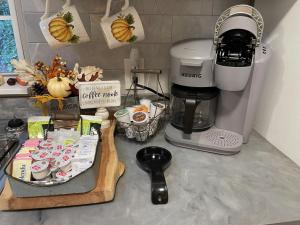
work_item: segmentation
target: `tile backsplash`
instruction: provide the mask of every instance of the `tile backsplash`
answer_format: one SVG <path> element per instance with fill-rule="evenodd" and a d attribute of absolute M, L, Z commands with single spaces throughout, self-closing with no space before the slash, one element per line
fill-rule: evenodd
<path fill-rule="evenodd" d="M 145 68 L 158 69 L 162 69 L 163 73 L 161 81 L 166 90 L 168 86 L 168 76 L 170 64 L 169 50 L 173 43 L 180 40 L 190 38 L 212 38 L 215 24 L 219 14 L 224 10 L 229 7 L 236 4 L 249 4 L 251 0 L 131 0 L 130 4 L 136 8 L 141 17 L 144 26 L 146 39 L 134 45 L 139 48 L 141 55 L 145 60 Z M 50 49 L 39 28 L 39 21 L 44 11 L 45 4 L 45 0 L 18 0 L 19 16 L 20 26 L 24 28 L 23 43 L 28 60 L 35 62 L 39 60 L 49 63 L 52 57 L 59 53 L 68 61 L 69 65 L 79 62 L 81 66 L 96 65 L 104 69 L 104 79 L 108 80 L 117 79 L 124 83 L 124 66 L 123 59 L 129 57 L 130 50 L 130 46 L 121 47 L 113 50 L 109 50 L 104 39 L 99 23 L 101 18 L 105 12 L 106 4 L 106 0 L 73 0 L 72 3 L 76 5 L 91 40 L 90 42 L 57 50 Z M 63 0 L 50 0 L 50 12 L 57 12 L 64 2 Z M 112 0 L 112 13 L 118 12 L 124 3 L 120 0 Z M 1 98 L 0 102 L 1 112 L 4 108 L 4 104 L 9 104 Z"/>
<path fill-rule="evenodd" d="M 220 13 L 231 5 L 245 3 L 249 4 L 249 0 L 131 0 L 130 4 L 134 6 L 140 14 L 145 30 L 146 37 L 144 41 L 136 44 L 145 60 L 145 68 L 151 68 L 162 69 L 165 75 L 163 79 L 166 87 L 169 68 L 169 49 L 174 42 L 184 39 L 191 38 L 212 38 L 215 23 Z M 24 24 L 26 32 L 26 42 L 28 46 L 29 55 L 32 62 L 39 60 L 49 61 L 56 53 L 60 53 L 71 65 L 78 61 L 82 65 L 96 65 L 101 67 L 105 70 L 104 75 L 105 79 L 113 79 L 117 78 L 122 81 L 124 80 L 123 66 L 123 59 L 129 56 L 130 46 L 123 47 L 113 50 L 109 50 L 106 44 L 99 24 L 106 7 L 106 0 L 75 0 L 71 2 L 76 6 L 87 30 L 91 38 L 91 42 L 58 50 L 51 50 L 45 40 L 39 28 L 39 20 L 44 11 L 45 0 L 21 0 Z M 54 12 L 58 11 L 64 1 L 60 0 L 50 0 L 50 11 Z M 119 0 L 112 0 L 112 13 L 118 12 L 121 8 L 123 1 Z"/>

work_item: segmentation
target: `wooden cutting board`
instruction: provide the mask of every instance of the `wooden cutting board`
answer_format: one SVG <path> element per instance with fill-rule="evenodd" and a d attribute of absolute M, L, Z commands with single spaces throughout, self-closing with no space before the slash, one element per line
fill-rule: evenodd
<path fill-rule="evenodd" d="M 81 194 L 74 194 L 55 196 L 44 197 L 40 197 L 18 198 L 14 196 L 10 187 L 8 180 L 6 181 L 5 186 L 1 194 L 0 199 L 0 210 L 8 211 L 11 210 L 19 210 L 32 209 L 61 207 L 92 204 L 108 202 L 113 200 L 118 179 L 122 176 L 125 170 L 125 167 L 123 163 L 119 161 L 116 149 L 114 142 L 114 132 L 116 124 L 116 120 L 113 120 L 110 127 L 102 131 L 102 149 L 99 176 L 95 189 L 90 192 Z"/>

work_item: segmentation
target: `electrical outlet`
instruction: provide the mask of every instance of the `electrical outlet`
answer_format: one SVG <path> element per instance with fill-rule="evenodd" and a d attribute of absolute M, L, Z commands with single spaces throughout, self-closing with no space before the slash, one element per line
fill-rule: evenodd
<path fill-rule="evenodd" d="M 145 74 L 145 86 L 147 86 L 151 88 L 160 93 L 168 93 L 169 86 L 168 85 L 168 75 L 165 73 L 163 73 L 159 75 L 160 86 L 157 79 L 157 76 L 152 74 Z M 160 89 L 162 88 L 163 90 Z"/>

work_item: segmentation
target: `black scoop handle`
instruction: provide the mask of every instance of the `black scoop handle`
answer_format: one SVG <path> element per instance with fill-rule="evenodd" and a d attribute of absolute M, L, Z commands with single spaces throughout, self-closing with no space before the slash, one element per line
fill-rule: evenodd
<path fill-rule="evenodd" d="M 155 204 L 166 204 L 168 201 L 168 190 L 165 179 L 164 174 L 162 170 L 156 170 L 151 172 L 151 195 L 152 203 Z"/>

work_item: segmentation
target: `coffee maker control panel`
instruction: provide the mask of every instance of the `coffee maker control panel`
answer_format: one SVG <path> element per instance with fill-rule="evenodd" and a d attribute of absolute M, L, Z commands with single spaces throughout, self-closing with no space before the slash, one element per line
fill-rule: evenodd
<path fill-rule="evenodd" d="M 213 73 L 214 57 L 215 53 L 213 50 L 214 46 L 212 40 L 198 39 L 200 40 L 195 40 L 178 44 L 172 47 L 171 52 L 171 77 L 172 83 L 184 86 L 191 87 L 214 87 L 215 85 L 214 77 Z"/>
<path fill-rule="evenodd" d="M 180 78 L 178 78 L 178 79 L 180 83 L 178 84 L 186 84 L 183 86 L 193 86 L 197 85 L 196 87 L 202 86 L 203 87 L 207 87 L 214 86 L 212 69 L 211 67 L 213 62 L 211 61 L 200 61 L 196 63 L 198 64 L 190 64 L 183 60 L 181 60 L 179 74 Z"/>

